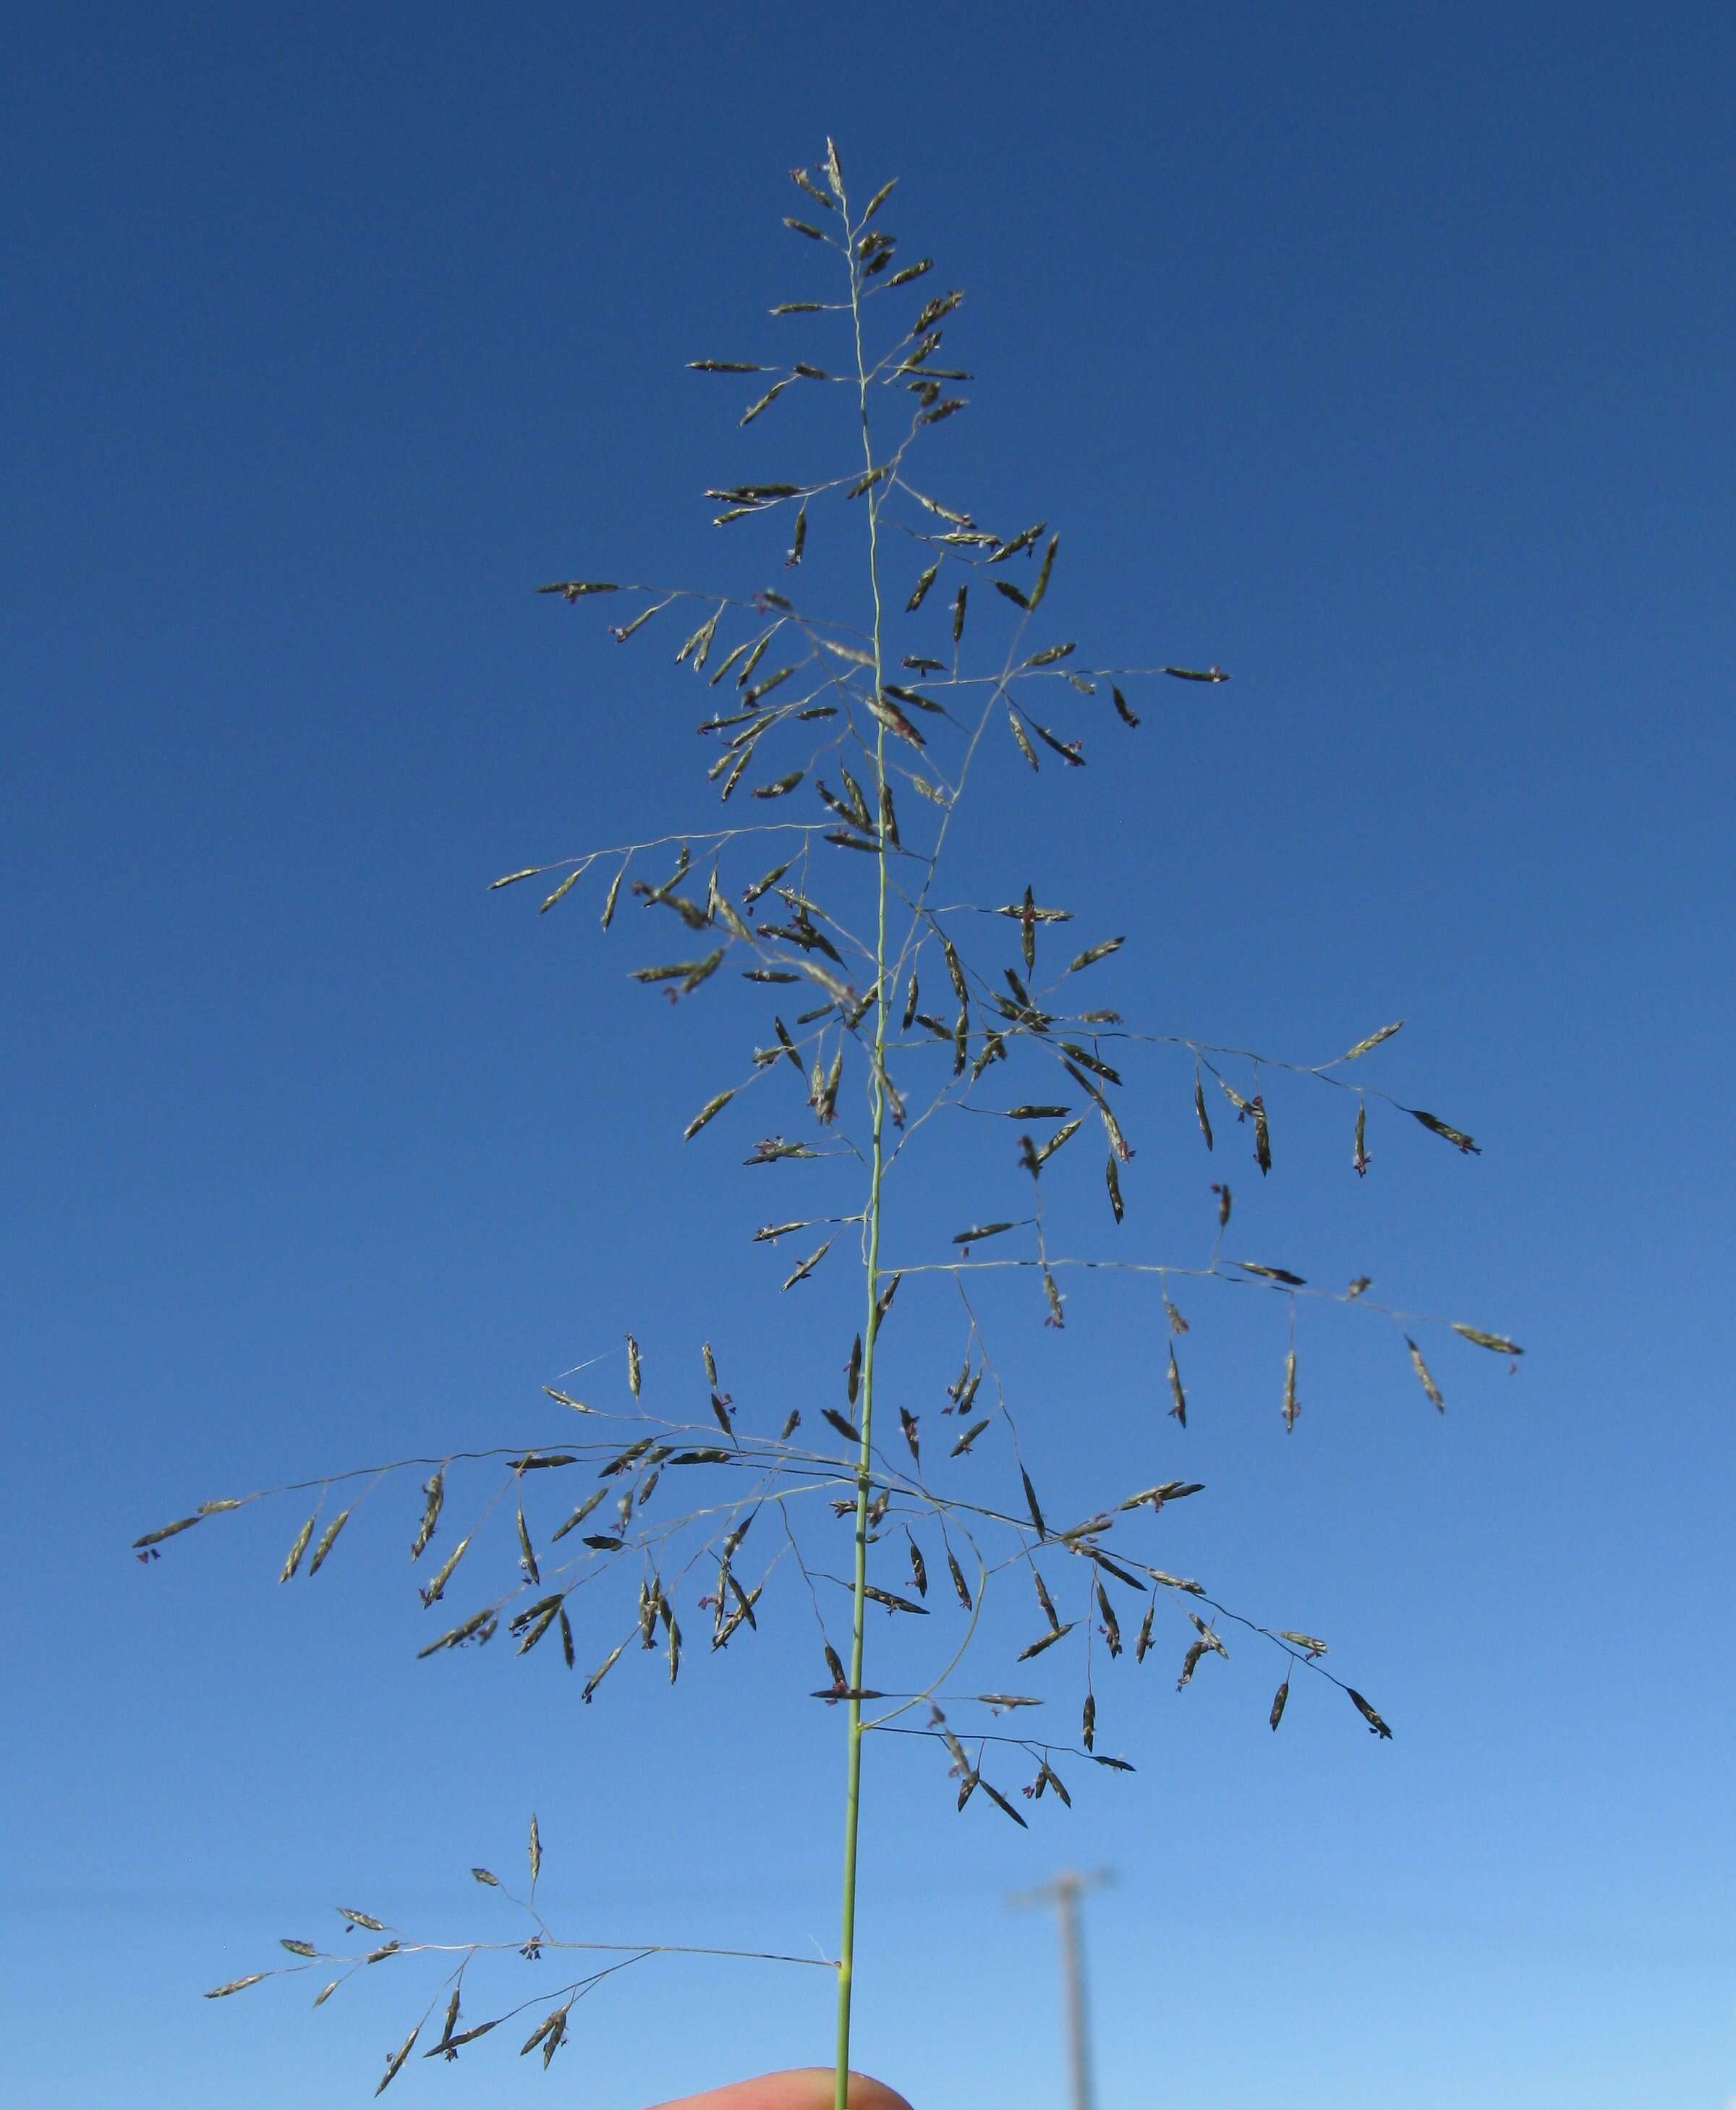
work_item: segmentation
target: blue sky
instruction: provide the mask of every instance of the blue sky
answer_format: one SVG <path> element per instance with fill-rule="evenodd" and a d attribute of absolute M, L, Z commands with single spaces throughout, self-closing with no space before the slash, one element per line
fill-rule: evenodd
<path fill-rule="evenodd" d="M 1059 1507 L 1146 1465 L 1207 1483 L 1164 1520 L 1179 1565 L 1235 1602 L 1328 1638 L 1398 1733 L 1389 1745 L 1329 1692 L 1299 1692 L 1281 1733 L 1264 1726 L 1271 1679 L 1249 1648 L 1177 1696 L 1166 1657 L 1104 1680 L 1105 1720 L 1139 1769 L 1048 1804 L 1028 1837 L 981 1805 L 955 1816 L 938 1767 L 873 1748 L 860 2053 L 922 2110 L 1052 2102 L 1063 2085 L 1050 1930 L 1004 1904 L 1065 1860 L 1118 1881 L 1089 1908 L 1103 2110 L 1716 2110 L 1736 2094 L 1729 1750 L 1729 97 L 1736 34 L 1726 10 L 1017 5 L 855 20 L 818 10 L 67 8 L 12 18 L 1 63 L 8 913 L 2 930 L 11 1206 L 0 1251 L 12 1487 L 7 1743 L 7 2062 L 29 2110 L 361 2101 L 419 2006 L 410 1963 L 370 1973 L 316 2015 L 304 1980 L 208 2007 L 200 1990 L 265 1965 L 280 1936 L 328 1939 L 339 1901 L 432 1937 L 504 1936 L 471 1863 L 514 1865 L 534 1809 L 551 1917 L 574 1938 L 828 1948 L 833 1936 L 838 1723 L 801 1696 L 818 1680 L 811 1627 L 791 1601 L 757 1650 L 611 1687 L 582 1709 L 546 1654 L 414 1660 L 427 1623 L 405 1573 L 415 1482 L 382 1492 L 311 1584 L 274 1581 L 300 1511 L 282 1503 L 189 1535 L 147 1570 L 129 1542 L 199 1500 L 406 1454 L 553 1438 L 537 1387 L 638 1334 L 649 1388 L 702 1410 L 697 1343 L 754 1403 L 832 1396 L 854 1306 L 842 1275 L 783 1303 L 748 1229 L 781 1206 L 740 1170 L 734 1112 L 684 1147 L 681 1125 L 764 1035 L 741 994 L 666 1008 L 626 971 L 649 956 L 637 935 L 488 894 L 495 873 L 637 836 L 711 810 L 683 745 L 692 695 L 659 644 L 616 652 L 600 618 L 527 590 L 597 573 L 764 582 L 709 525 L 706 485 L 782 471 L 785 429 L 735 430 L 736 386 L 684 374 L 689 357 L 775 355 L 768 302 L 810 293 L 812 257 L 777 224 L 829 129 L 865 182 L 903 179 L 887 223 L 970 297 L 948 337 L 975 374 L 970 411 L 934 437 L 936 475 L 999 524 L 1046 517 L 1064 532 L 1054 605 L 1069 634 L 1135 664 L 1219 662 L 1226 687 L 1146 682 L 1138 733 L 1099 722 L 1087 743 L 1107 765 L 1027 780 L 1009 748 L 962 836 L 990 891 L 1088 902 L 1097 929 L 1135 933 L 1097 1000 L 1165 1029 L 1317 1061 L 1393 1017 L 1409 1021 L 1369 1080 L 1475 1132 L 1471 1160 L 1389 1116 L 1351 1174 L 1342 1106 L 1323 1091 L 1276 1087 L 1279 1162 L 1259 1179 L 1232 1121 L 1207 1161 L 1189 1128 L 1188 1071 L 1154 1064 L 1131 1099 L 1142 1146 L 1114 1234 L 1086 1166 L 1064 1175 L 1095 1238 L 1190 1256 L 1231 1170 L 1250 1249 L 1508 1333 L 1527 1346 L 1519 1373 L 1430 1339 L 1449 1400 L 1430 1412 L 1400 1344 L 1344 1315 L 1307 1317 L 1303 1419 L 1287 1440 L 1276 1414 L 1282 1320 L 1222 1291 L 1195 1315 L 1194 1408 L 1185 1437 L 1164 1416 L 1162 1328 L 1095 1281 L 1072 1298 L 1064 1334 L 1013 1300 L 992 1313 L 1028 1448 Z M 602 1990 L 548 2079 L 479 2045 L 460 2078 L 418 2062 L 393 2099 L 492 2104 L 562 2099 L 635 2106 L 761 2067 L 824 2059 L 829 1990 L 821 1972 L 648 1965 Z M 960 1346 L 941 1296 L 908 1297 L 895 1382 L 936 1408 Z M 915 1179 L 909 1221 L 946 1234 L 984 1212 L 938 1158 Z"/>

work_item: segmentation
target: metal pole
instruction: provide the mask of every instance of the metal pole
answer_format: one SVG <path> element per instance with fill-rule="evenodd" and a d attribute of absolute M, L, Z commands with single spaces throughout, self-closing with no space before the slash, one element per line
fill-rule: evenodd
<path fill-rule="evenodd" d="M 1057 1878 L 1055 1888 L 1062 1955 L 1072 2110 L 1092 2110 L 1092 2092 L 1084 1981 L 1078 1924 L 1078 1904 L 1081 1886 L 1078 1877 L 1067 1871 Z"/>
<path fill-rule="evenodd" d="M 1079 1899 L 1109 1881 L 1109 1871 L 1101 1869 L 1085 1874 L 1063 1868 L 1049 1885 L 1009 1899 L 1016 1909 L 1053 1904 L 1057 1912 L 1060 1941 L 1065 2023 L 1072 2110 L 1094 2110 L 1086 1993 L 1079 1918 Z"/>

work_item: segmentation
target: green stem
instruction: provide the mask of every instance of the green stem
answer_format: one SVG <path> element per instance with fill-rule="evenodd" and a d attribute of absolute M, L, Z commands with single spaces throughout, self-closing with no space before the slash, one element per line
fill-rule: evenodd
<path fill-rule="evenodd" d="M 866 1311 L 860 1390 L 860 1447 L 857 1462 L 850 1684 L 853 1696 L 863 1688 L 871 1455 L 880 1274 L 879 1259 L 886 1103 L 883 1065 L 889 1006 L 886 985 L 888 876 L 882 794 L 886 781 L 884 725 L 877 715 L 875 751 L 877 892 L 873 1070 L 869 1083 L 872 1116 L 870 1183 L 865 1216 Z M 854 1696 L 848 1701 L 846 1776 L 839 1963 L 834 2110 L 846 2110 L 850 2063 L 863 1737 L 861 1702 Z M 865 473 L 873 469 L 854 231 L 850 226 L 844 210 Z M 868 491 L 868 568 L 873 607 L 873 641 L 874 695 L 882 694 L 882 612 L 877 564 L 877 521 L 882 491 L 877 485 Z"/>

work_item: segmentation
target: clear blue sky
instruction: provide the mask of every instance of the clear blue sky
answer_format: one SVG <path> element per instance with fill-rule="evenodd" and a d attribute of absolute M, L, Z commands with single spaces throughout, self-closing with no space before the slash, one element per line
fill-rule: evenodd
<path fill-rule="evenodd" d="M 833 132 L 862 175 L 903 177 L 898 229 L 969 298 L 968 417 L 945 429 L 953 486 L 996 523 L 1048 516 L 1066 531 L 1068 625 L 1131 661 L 1222 662 L 1229 688 L 1145 692 L 1146 723 L 998 844 L 1009 874 L 1061 898 L 1099 860 L 1112 927 L 1140 930 L 1103 999 L 1178 1029 L 1318 1058 L 1391 1017 L 1379 1082 L 1464 1125 L 1480 1159 L 1385 1123 L 1358 1186 L 1336 1107 L 1298 1092 L 1269 1193 L 1238 1192 L 1255 1236 L 1530 1351 L 1518 1376 L 1471 1349 L 1439 1352 L 1449 1411 L 1437 1419 L 1375 1330 L 1347 1321 L 1310 1334 L 1303 1420 L 1285 1439 L 1274 1342 L 1231 1299 L 1185 1439 L 1163 1418 L 1161 1343 L 1111 1298 L 1011 1334 L 1034 1443 L 1063 1488 L 1083 1455 L 1124 1452 L 1208 1482 L 1177 1554 L 1235 1600 L 1321 1632 L 1398 1732 L 1366 1736 L 1346 1707 L 1263 1727 L 1271 1680 L 1246 1650 L 1178 1698 L 1163 1664 L 1117 1687 L 1115 1740 L 1140 1771 L 1077 1784 L 1027 1839 L 988 1809 L 954 1816 L 934 1768 L 876 1750 L 860 2051 L 918 2110 L 1041 2110 L 1063 2088 L 1049 1931 L 1002 1904 L 1063 1861 L 1113 1865 L 1090 1912 L 1104 2110 L 1718 2110 L 1736 2094 L 1729 1672 L 1732 89 L 1728 7 L 785 8 L 67 7 L 20 11 L 0 48 L 4 623 L 8 2099 L 24 2110 L 360 2103 L 419 2003 L 410 1965 L 306 2013 L 306 1981 L 212 2006 L 201 1989 L 261 1967 L 344 1901 L 451 1938 L 500 1932 L 472 1862 L 508 1864 L 538 1811 L 551 1913 L 572 1934 L 799 1949 L 832 1941 L 837 1721 L 796 1695 L 816 1680 L 798 1607 L 760 1655 L 607 1689 L 590 1709 L 546 1656 L 417 1662 L 410 1487 L 312 1584 L 279 1591 L 282 1506 L 211 1525 L 147 1571 L 129 1538 L 197 1500 L 404 1452 L 550 1433 L 536 1387 L 632 1327 L 652 1370 L 692 1374 L 708 1333 L 756 1398 L 835 1383 L 849 1307 L 817 1287 L 818 1337 L 767 1328 L 769 1265 L 741 1234 L 763 1219 L 724 1125 L 683 1150 L 682 1123 L 750 1029 L 631 989 L 593 899 L 540 920 L 492 875 L 686 814 L 691 701 L 659 649 L 634 659 L 534 582 L 592 571 L 743 581 L 696 494 L 774 464 L 682 369 L 698 355 L 755 356 L 768 302 L 801 289 L 785 170 Z M 584 2009 L 546 2081 L 504 2049 L 406 2072 L 392 2099 L 623 2109 L 828 2047 L 822 1973 L 650 1966 Z M 1143 1115 L 1126 1237 L 1197 1226 L 1211 1170 L 1190 1143 L 1185 1080 Z M 956 1329 L 909 1322 L 950 1376 Z"/>

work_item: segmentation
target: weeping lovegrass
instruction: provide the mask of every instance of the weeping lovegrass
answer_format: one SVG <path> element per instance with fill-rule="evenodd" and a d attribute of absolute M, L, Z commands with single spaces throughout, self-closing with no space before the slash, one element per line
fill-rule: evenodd
<path fill-rule="evenodd" d="M 1367 1276 L 1327 1288 L 1271 1260 L 1231 1257 L 1232 1186 L 1220 1177 L 1186 1260 L 1054 1250 L 1042 1208 L 1045 1179 L 1099 1180 L 1106 1224 L 1118 1241 L 1133 1198 L 1122 1069 L 1147 1051 L 1175 1066 L 1172 1108 L 1215 1167 L 1224 1123 L 1247 1138 L 1259 1180 L 1274 1171 L 1272 1089 L 1313 1087 L 1347 1110 L 1353 1174 L 1366 1174 L 1370 1105 L 1471 1155 L 1468 1134 L 1376 1088 L 1361 1065 L 1400 1029 L 1387 1024 L 1321 1064 L 1298 1064 L 1150 1028 L 1091 1001 L 1125 936 L 1067 932 L 1081 912 L 1037 897 L 942 903 L 936 888 L 954 818 L 969 792 L 1005 768 L 1067 775 L 1163 704 L 1166 683 L 1222 684 L 1219 667 L 1105 665 L 1064 632 L 1065 568 L 1048 522 L 994 532 L 927 467 L 930 434 L 968 408 L 954 346 L 962 296 L 886 229 L 893 183 L 855 203 L 831 142 L 786 222 L 813 269 L 811 295 L 773 307 L 773 332 L 802 331 L 812 357 L 695 359 L 694 370 L 743 383 L 750 428 L 791 390 L 832 392 L 835 451 L 814 478 L 718 485 L 705 493 L 732 558 L 780 582 L 707 591 L 584 577 L 538 589 L 575 607 L 604 606 L 619 643 L 679 637 L 669 676 L 701 698 L 708 778 L 723 820 L 510 872 L 493 885 L 548 884 L 540 909 L 573 914 L 587 881 L 605 931 L 632 905 L 672 940 L 632 976 L 678 1004 L 716 996 L 718 976 L 742 976 L 765 1010 L 762 1040 L 681 1131 L 709 1148 L 750 1103 L 782 1105 L 744 1162 L 810 1196 L 805 1161 L 831 1160 L 832 1208 L 798 1199 L 750 1235 L 793 1255 L 767 1293 L 787 1296 L 823 1270 L 859 1270 L 859 1320 L 836 1379 L 762 1425 L 740 1406 L 709 1341 L 689 1353 L 696 1412 L 671 1409 L 670 1357 L 634 1338 L 542 1388 L 559 1424 L 514 1446 L 387 1461 L 241 1497 L 214 1500 L 135 1542 L 141 1561 L 202 1520 L 272 1499 L 308 1498 L 278 1579 L 317 1576 L 365 1501 L 420 1481 L 410 1547 L 424 1607 L 465 1606 L 419 1652 L 436 1659 L 496 1640 L 564 1662 L 585 1705 L 615 1695 L 635 1658 L 651 1655 L 673 1683 L 696 1643 L 713 1656 L 814 1619 L 812 1654 L 789 1666 L 800 1705 L 824 1705 L 841 1727 L 843 1854 L 835 1958 L 565 1939 L 538 1905 L 543 1841 L 531 1818 L 524 1884 L 472 1870 L 523 1918 L 512 1940 L 433 1944 L 373 1913 L 340 1908 L 345 1945 L 286 1937 L 289 1961 L 213 1989 L 222 1998 L 290 1972 L 318 1976 L 317 2004 L 387 1958 L 428 1959 L 435 1983 L 378 2085 L 390 2085 L 415 2053 L 447 2060 L 533 2012 L 520 2053 L 555 2058 L 578 2003 L 619 1972 L 672 1954 L 731 1955 L 826 1970 L 835 1980 L 837 2105 L 850 2064 L 863 1742 L 895 1735 L 934 1755 L 949 1793 L 1026 1828 L 1045 1798 L 1069 1807 L 1082 1768 L 1131 1773 L 1131 1759 L 1098 1746 L 1095 1654 L 1172 1662 L 1181 1691 L 1237 1637 L 1272 1653 L 1280 1680 L 1265 1718 L 1277 1730 L 1298 1672 L 1345 1703 L 1377 1738 L 1392 1733 L 1376 1706 L 1327 1666 L 1322 1638 L 1255 1617 L 1147 1557 L 1165 1510 L 1204 1491 L 1185 1477 L 1102 1488 L 1100 1506 L 1077 1523 L 1047 1513 L 1013 1415 L 1017 1378 L 992 1352 L 974 1299 L 990 1279 L 1028 1283 L 1032 1322 L 1064 1326 L 1067 1279 L 1081 1269 L 1128 1276 L 1158 1296 L 1168 1347 L 1150 1406 L 1186 1429 L 1190 1403 L 1181 1358 L 1188 1284 L 1239 1286 L 1282 1333 L 1275 1413 L 1292 1430 L 1300 1413 L 1298 1315 L 1332 1304 L 1395 1329 L 1398 1365 L 1438 1410 L 1445 1397 L 1416 1336 L 1435 1329 L 1508 1359 L 1521 1352 L 1502 1334 L 1379 1304 Z M 994 1211 L 911 1250 L 888 1250 L 886 1192 L 902 1157 L 959 1113 L 1010 1124 Z M 881 1343 L 901 1302 L 952 1299 L 965 1338 L 936 1424 L 885 1398 Z M 965 1689 L 961 1673 L 990 1591 L 1016 1584 L 1036 1600 L 1016 1662 L 1072 1678 L 1077 1727 L 1051 1732 L 1045 1696 Z M 560 1991 L 467 2012 L 484 1958 L 510 1953 L 572 1964 Z M 901 1688 L 885 1682 L 869 1619 L 945 1630 L 926 1671 Z M 853 554 L 858 588 L 841 613 L 811 607 L 801 593 L 810 536 Z"/>

